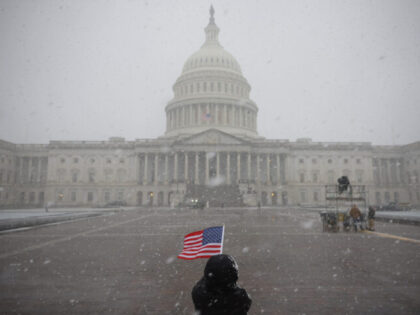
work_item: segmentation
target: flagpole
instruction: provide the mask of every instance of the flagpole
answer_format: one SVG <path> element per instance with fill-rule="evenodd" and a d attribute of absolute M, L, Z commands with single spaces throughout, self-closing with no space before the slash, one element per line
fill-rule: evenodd
<path fill-rule="evenodd" d="M 221 255 L 223 253 L 223 249 L 224 237 L 224 233 L 225 227 L 223 224 L 222 228 L 223 227 L 222 231 L 222 235 L 221 250 Z"/>

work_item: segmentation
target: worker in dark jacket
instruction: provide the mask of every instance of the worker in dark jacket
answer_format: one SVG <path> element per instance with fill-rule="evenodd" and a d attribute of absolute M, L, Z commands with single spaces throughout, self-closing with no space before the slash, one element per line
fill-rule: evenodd
<path fill-rule="evenodd" d="M 240 315 L 247 314 L 252 302 L 245 289 L 240 288 L 236 283 L 238 279 L 238 267 L 232 256 L 223 254 L 210 257 L 205 267 L 204 275 L 193 288 L 192 293 L 192 297 L 196 311 L 201 315 L 215 314 L 220 315 L 226 314 L 233 315 Z"/>
<path fill-rule="evenodd" d="M 343 192 L 348 190 L 350 183 L 350 182 L 347 176 L 342 176 L 337 180 L 338 184 L 338 192 L 339 194 L 343 193 Z"/>

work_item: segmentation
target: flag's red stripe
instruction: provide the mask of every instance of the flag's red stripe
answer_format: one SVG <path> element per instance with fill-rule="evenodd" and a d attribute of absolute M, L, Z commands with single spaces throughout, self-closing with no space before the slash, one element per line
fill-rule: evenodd
<path fill-rule="evenodd" d="M 218 254 L 221 252 L 214 252 L 216 253 L 210 252 L 212 253 L 203 252 L 205 253 L 199 253 L 195 255 L 188 255 L 180 254 L 178 257 L 178 258 L 185 259 L 205 258 L 207 258 Z"/>
<path fill-rule="evenodd" d="M 197 258 L 209 258 L 213 256 L 214 255 L 202 255 L 204 256 L 192 257 L 188 257 L 178 256 L 179 259 L 189 260 L 193 260 Z"/>
<path fill-rule="evenodd" d="M 196 251 L 184 251 L 180 254 L 191 255 L 195 255 L 199 253 L 207 252 L 209 253 L 220 252 L 220 248 L 216 249 L 204 249 Z"/>
<path fill-rule="evenodd" d="M 219 244 L 207 244 L 207 245 L 191 247 L 184 247 L 183 251 L 187 250 L 192 251 L 190 250 L 195 250 L 203 248 L 219 248 L 222 246 Z"/>
<path fill-rule="evenodd" d="M 188 237 L 189 237 L 202 234 L 204 230 L 200 230 L 202 231 L 198 231 L 190 233 L 184 236 L 184 239 Z"/>
<path fill-rule="evenodd" d="M 194 240 L 184 241 L 184 244 L 199 243 L 201 243 L 203 239 L 201 238 Z"/>
<path fill-rule="evenodd" d="M 201 241 L 199 242 L 188 244 L 184 244 L 184 248 L 189 247 L 193 247 L 202 246 L 202 242 Z"/>
<path fill-rule="evenodd" d="M 183 250 L 181 254 L 179 255 L 184 255 L 182 254 L 189 255 L 194 255 L 205 252 L 211 253 L 220 252 L 221 248 L 221 246 L 217 247 L 204 247 L 199 249 L 193 250 Z"/>

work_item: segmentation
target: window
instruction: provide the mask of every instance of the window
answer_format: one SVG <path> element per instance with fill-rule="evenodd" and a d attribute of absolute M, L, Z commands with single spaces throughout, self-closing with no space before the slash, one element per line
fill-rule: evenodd
<path fill-rule="evenodd" d="M 92 202 L 93 200 L 93 192 L 88 192 L 87 199 L 88 202 Z"/>
<path fill-rule="evenodd" d="M 302 202 L 306 202 L 306 192 L 305 191 L 301 191 L 300 194 L 301 203 Z"/>
<path fill-rule="evenodd" d="M 65 161 L 65 158 L 61 158 L 60 161 L 62 164 L 65 163 L 66 159 Z"/>
<path fill-rule="evenodd" d="M 312 160 L 312 164 L 316 164 L 317 163 L 317 159 L 313 158 Z"/>
<path fill-rule="evenodd" d="M 66 174 L 66 170 L 64 169 L 58 169 L 57 172 L 57 178 L 58 182 L 64 182 Z"/>
<path fill-rule="evenodd" d="M 91 158 L 90 161 L 91 164 L 94 164 L 95 162 L 95 158 Z"/>
<path fill-rule="evenodd" d="M 106 161 L 107 164 L 111 164 L 112 162 L 113 161 L 109 158 L 107 158 Z M 171 116 L 171 118 L 172 118 L 172 117 Z"/>
<path fill-rule="evenodd" d="M 117 197 L 118 201 L 123 201 L 124 197 L 124 192 L 122 191 L 118 191 Z"/>
<path fill-rule="evenodd" d="M 299 179 L 300 183 L 304 183 L 305 179 L 305 174 L 304 173 L 300 173 L 300 181 Z"/>
<path fill-rule="evenodd" d="M 333 184 L 335 183 L 335 179 L 334 172 L 333 170 L 329 170 L 327 173 L 328 182 L 329 184 Z"/>
<path fill-rule="evenodd" d="M 71 201 L 74 202 L 77 200 L 77 196 L 75 191 L 72 191 L 71 194 Z"/>
<path fill-rule="evenodd" d="M 77 164 L 79 161 L 79 159 L 78 158 L 74 158 L 73 161 L 73 163 Z"/>
<path fill-rule="evenodd" d="M 94 183 L 95 181 L 95 171 L 93 170 L 89 170 L 88 177 L 89 184 L 90 183 Z"/>
<path fill-rule="evenodd" d="M 313 194 L 313 200 L 315 201 L 319 201 L 319 194 L 316 190 Z"/>
<path fill-rule="evenodd" d="M 399 201 L 399 193 L 398 192 L 394 192 L 394 200 L 397 204 Z"/>
<path fill-rule="evenodd" d="M 313 183 L 317 183 L 318 181 L 318 173 L 313 173 L 312 175 L 312 179 Z"/>
<path fill-rule="evenodd" d="M 332 159 L 328 159 L 328 164 L 332 164 Z"/>
<path fill-rule="evenodd" d="M 304 159 L 299 159 L 299 163 L 302 164 L 304 163 Z"/>
<path fill-rule="evenodd" d="M 106 169 L 104 170 L 105 178 L 105 179 L 107 182 L 112 181 L 113 170 L 111 169 Z"/>
<path fill-rule="evenodd" d="M 109 191 L 105 191 L 104 196 L 104 200 L 105 202 L 109 202 L 110 200 L 110 192 Z"/>
<path fill-rule="evenodd" d="M 380 192 L 376 192 L 375 195 L 376 205 L 381 205 L 381 194 Z"/>
<path fill-rule="evenodd" d="M 361 159 L 356 159 L 356 163 L 359 164 L 361 164 Z"/>
<path fill-rule="evenodd" d="M 78 173 L 77 172 L 73 172 L 72 175 L 72 181 L 73 183 L 77 183 L 78 179 Z"/>
<path fill-rule="evenodd" d="M 345 159 L 343 160 L 344 164 L 348 164 L 348 159 Z"/>
<path fill-rule="evenodd" d="M 388 204 L 390 201 L 390 194 L 387 190 L 384 194 L 384 199 L 386 204 Z"/>
<path fill-rule="evenodd" d="M 356 170 L 356 179 L 357 183 L 362 183 L 363 181 L 363 170 Z"/>
<path fill-rule="evenodd" d="M 35 192 L 30 192 L 29 197 L 29 202 L 32 203 L 35 201 Z"/>

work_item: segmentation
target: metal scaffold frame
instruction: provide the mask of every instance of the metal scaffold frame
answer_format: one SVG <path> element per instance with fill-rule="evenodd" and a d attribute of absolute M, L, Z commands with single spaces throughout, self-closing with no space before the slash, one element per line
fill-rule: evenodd
<path fill-rule="evenodd" d="M 342 223 L 350 208 L 354 205 L 358 206 L 364 216 L 367 214 L 367 208 L 368 192 L 365 185 L 353 185 L 349 184 L 346 190 L 340 191 L 339 185 L 325 185 L 325 211 L 321 215 L 323 223 L 323 232 L 331 229 L 334 231 L 338 231 Z"/>

